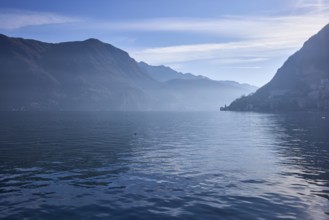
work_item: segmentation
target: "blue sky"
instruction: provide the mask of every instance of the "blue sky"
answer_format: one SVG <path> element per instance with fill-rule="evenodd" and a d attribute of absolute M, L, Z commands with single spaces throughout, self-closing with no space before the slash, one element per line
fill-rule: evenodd
<path fill-rule="evenodd" d="M 276 71 L 290 55 L 300 48 L 307 39 L 317 32 L 329 22 L 329 0 L 194 0 L 69 0 L 58 0 L 54 1 L 34 0 L 25 1 L 19 0 L 0 0 L 0 33 L 15 37 L 31 38 L 47 42 L 56 42 L 82 40 L 89 38 L 96 38 L 125 50 L 138 61 L 144 61 L 152 65 L 167 65 L 179 71 L 204 75 L 216 80 L 233 80 L 260 86 L 269 81 L 274 75 Z"/>

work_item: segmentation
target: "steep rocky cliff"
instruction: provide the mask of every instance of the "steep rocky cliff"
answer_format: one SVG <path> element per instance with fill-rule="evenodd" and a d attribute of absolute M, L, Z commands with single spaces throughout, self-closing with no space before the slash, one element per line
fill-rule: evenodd
<path fill-rule="evenodd" d="M 290 111 L 329 110 L 329 25 L 327 25 L 318 33 L 306 41 L 301 49 L 291 56 L 277 72 L 272 80 L 253 94 L 242 97 L 234 101 L 225 110 L 250 111 Z"/>

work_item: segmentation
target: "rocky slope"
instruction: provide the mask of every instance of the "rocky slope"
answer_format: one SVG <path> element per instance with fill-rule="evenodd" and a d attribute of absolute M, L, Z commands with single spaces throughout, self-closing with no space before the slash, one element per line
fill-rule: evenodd
<path fill-rule="evenodd" d="M 240 98 L 232 102 L 229 107 L 222 109 L 225 110 L 252 111 L 306 111 L 313 110 L 320 111 L 329 110 L 329 25 L 327 25 L 318 33 L 305 42 L 302 48 L 290 57 L 277 72 L 272 80 L 253 94 Z"/>

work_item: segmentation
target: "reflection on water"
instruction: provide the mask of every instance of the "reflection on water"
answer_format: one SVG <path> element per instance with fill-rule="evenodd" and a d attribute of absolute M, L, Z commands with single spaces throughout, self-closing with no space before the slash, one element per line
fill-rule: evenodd
<path fill-rule="evenodd" d="M 329 185 L 329 120 L 328 114 L 318 113 L 300 113 L 298 114 L 277 115 L 276 120 L 278 124 L 282 129 L 280 137 L 281 141 L 281 145 L 278 149 L 279 154 L 282 159 L 282 164 L 287 167 L 286 175 L 290 175 L 301 178 L 308 183 L 315 186 L 321 186 L 312 188 L 312 193 L 323 197 L 329 200 L 329 193 L 328 189 Z"/>
<path fill-rule="evenodd" d="M 273 219 L 327 219 L 329 210 L 329 135 L 329 115 L 316 113 L 280 114 L 237 113 L 227 112 L 183 113 L 148 113 L 66 112 L 48 113 L 2 112 L 0 118 L 0 218 L 25 219 L 166 219 Z"/>

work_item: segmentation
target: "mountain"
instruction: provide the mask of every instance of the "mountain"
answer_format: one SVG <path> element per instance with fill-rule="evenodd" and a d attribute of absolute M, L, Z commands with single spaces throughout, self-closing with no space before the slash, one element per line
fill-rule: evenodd
<path fill-rule="evenodd" d="M 144 108 L 150 104 L 146 102 L 148 96 L 145 92 L 145 88 L 156 86 L 157 82 L 151 78 L 141 70 L 135 61 L 125 52 L 112 46 L 95 39 L 90 39 L 80 42 L 70 42 L 54 44 L 45 43 L 33 40 L 28 40 L 17 38 L 10 38 L 0 34 L 0 90 L 1 110 L 27 110 L 31 109 L 78 110 L 102 109 L 117 110 L 122 110 L 125 108 L 136 110 Z"/>
<path fill-rule="evenodd" d="M 257 87 L 246 84 L 241 84 L 236 82 L 230 81 L 217 81 L 206 78 L 204 79 L 192 79 L 188 80 L 180 79 L 175 79 L 165 82 L 166 88 L 170 95 L 174 99 L 170 103 L 173 109 L 175 106 L 180 106 L 181 109 L 186 110 L 218 110 L 220 106 L 225 105 L 229 103 L 237 97 L 243 94 L 249 94 L 252 90 L 252 92 L 256 91 Z"/>
<path fill-rule="evenodd" d="M 248 94 L 252 91 L 256 91 L 257 87 L 246 84 L 242 84 L 232 81 L 216 81 L 200 75 L 197 76 L 190 73 L 184 73 L 178 72 L 169 67 L 161 65 L 162 66 L 152 66 L 144 62 L 139 62 L 140 68 L 146 72 L 152 78 L 164 84 L 166 95 L 162 95 L 162 100 L 165 100 L 166 106 L 161 106 L 160 101 L 158 105 L 167 110 L 173 110 L 177 109 L 184 110 L 218 110 L 221 105 L 224 105 L 229 103 L 237 97 L 243 94 Z"/>
<path fill-rule="evenodd" d="M 186 80 L 195 79 L 207 79 L 207 77 L 203 76 L 200 75 L 196 76 L 190 73 L 184 73 L 178 72 L 174 70 L 169 67 L 161 65 L 162 66 L 156 66 L 148 65 L 148 64 L 144 62 L 140 62 L 138 63 L 140 67 L 140 68 L 144 70 L 145 72 L 149 74 L 149 76 L 156 80 L 160 82 L 164 82 L 175 79 L 182 79 Z"/>
<path fill-rule="evenodd" d="M 254 91 L 255 87 L 229 82 L 219 82 L 204 78 L 200 79 L 197 77 L 187 80 L 177 78 L 164 82 L 160 82 L 151 77 L 150 73 L 141 68 L 139 64 L 124 51 L 95 39 L 90 39 L 83 41 L 56 43 L 49 43 L 19 38 L 11 38 L 0 34 L 0 110 L 49 110 L 53 111 L 60 110 L 112 110 L 119 111 L 128 110 L 132 111 L 159 110 L 217 110 L 219 106 L 233 100 L 234 97 Z"/>
<path fill-rule="evenodd" d="M 279 69 L 271 81 L 253 94 L 239 98 L 231 103 L 228 108 L 223 108 L 223 110 L 254 111 L 308 111 L 312 110 L 321 111 L 329 111 L 329 23 L 318 33 L 305 42 L 301 49 L 287 59 L 283 66 Z"/>

